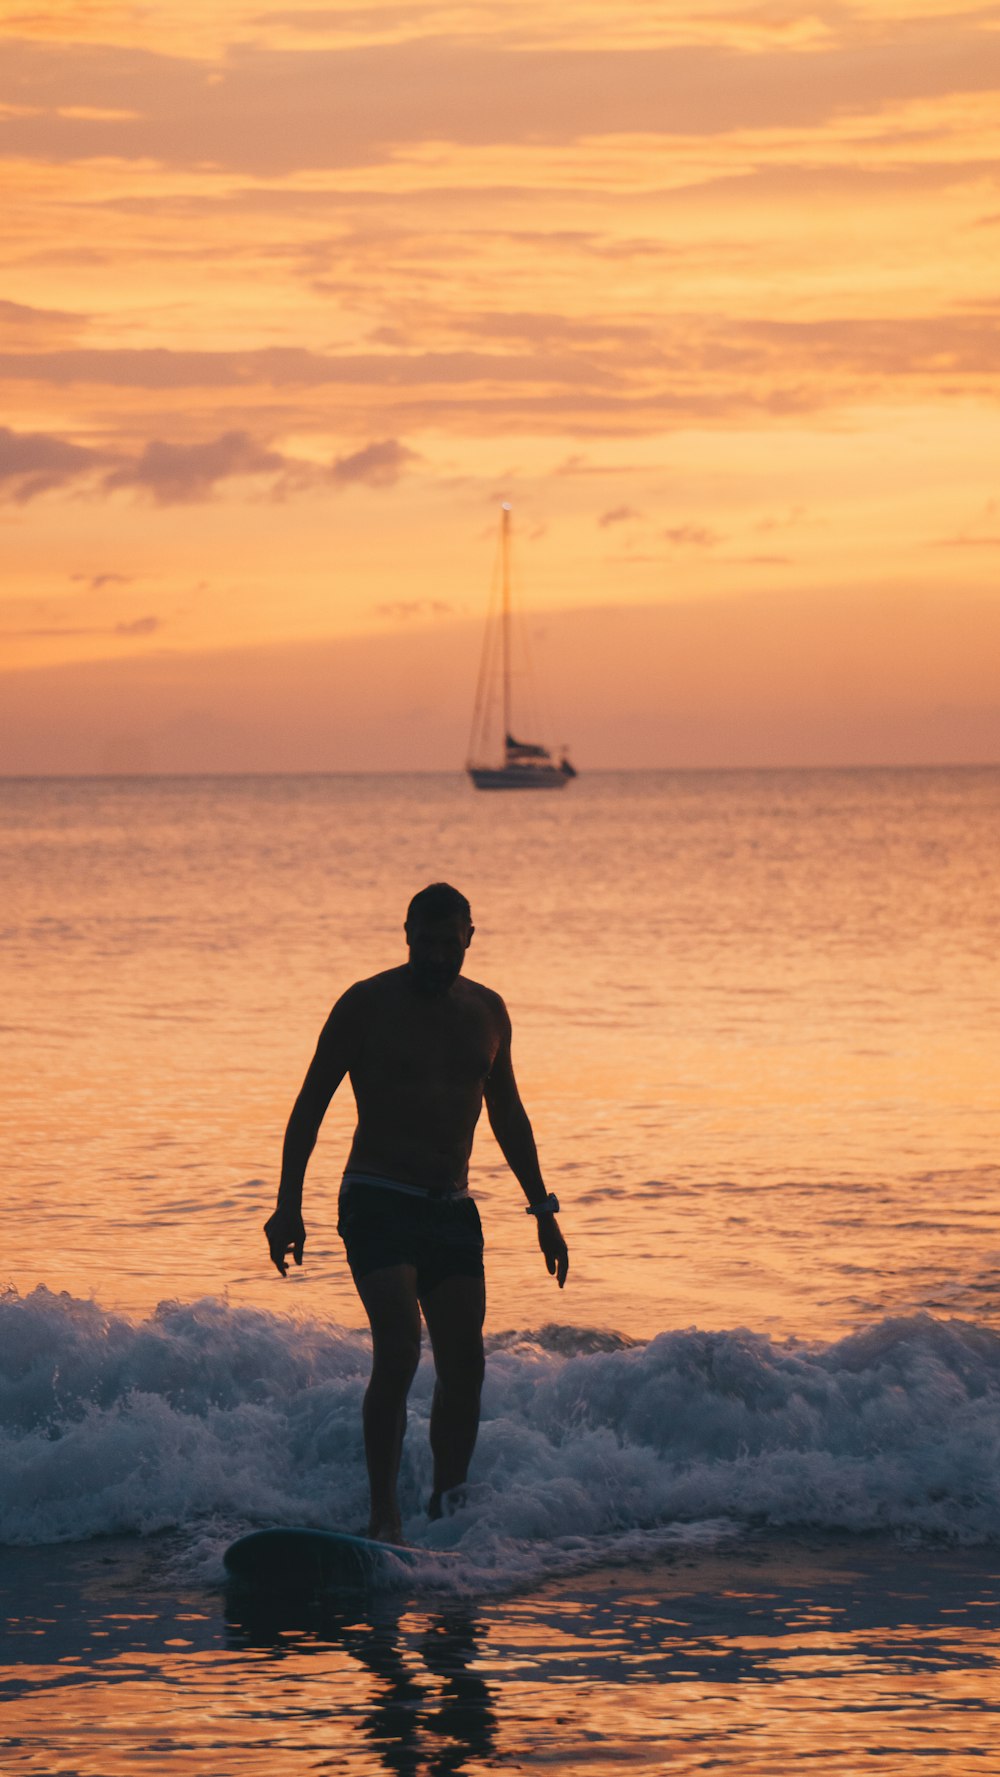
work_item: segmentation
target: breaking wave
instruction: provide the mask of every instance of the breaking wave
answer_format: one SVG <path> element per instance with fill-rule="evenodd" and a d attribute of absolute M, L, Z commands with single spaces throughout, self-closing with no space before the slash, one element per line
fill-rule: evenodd
<path fill-rule="evenodd" d="M 638 1558 L 677 1543 L 738 1535 L 745 1525 L 902 1534 L 974 1544 L 1000 1540 L 1000 1336 L 983 1326 L 922 1316 L 885 1320 L 828 1345 L 776 1342 L 748 1330 L 666 1332 L 640 1346 L 611 1334 L 563 1327 L 496 1336 L 490 1343 L 482 1427 L 467 1501 L 454 1516 L 428 1529 L 421 1511 L 431 1483 L 427 1433 L 433 1372 L 425 1356 L 412 1391 L 400 1492 L 410 1537 L 460 1551 L 474 1570 L 513 1580 L 546 1572 L 553 1551 L 580 1564 Z M 164 1304 L 145 1322 L 102 1311 L 98 1305 L 39 1288 L 23 1299 L 14 1291 L 0 1298 L 0 1541 L 35 1545 L 112 1534 L 177 1531 L 210 1573 L 228 1539 L 260 1523 L 302 1523 L 359 1529 L 367 1516 L 360 1408 L 370 1358 L 367 1336 L 332 1325 L 296 1321 L 211 1300 Z"/>

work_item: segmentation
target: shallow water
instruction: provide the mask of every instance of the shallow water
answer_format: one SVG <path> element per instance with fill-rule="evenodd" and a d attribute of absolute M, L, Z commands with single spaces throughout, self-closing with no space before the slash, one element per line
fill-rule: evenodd
<path fill-rule="evenodd" d="M 540 1592 L 499 1600 L 387 1597 L 364 1608 L 317 1603 L 279 1606 L 176 1584 L 170 1544 L 96 1543 L 60 1552 L 23 1551 L 6 1567 L 4 1583 L 12 1613 L 2 1735 L 4 1770 L 44 1777 L 71 1772 L 124 1777 L 145 1769 L 235 1777 L 276 1770 L 436 1774 L 504 1769 L 788 1773 L 808 1761 L 819 1770 L 942 1771 L 953 1777 L 994 1768 L 1000 1755 L 996 1558 L 901 1549 L 868 1539 L 777 1540 L 757 1533 L 736 1553 L 683 1552 L 656 1564 L 549 1582 Z"/>
<path fill-rule="evenodd" d="M 459 778 L 116 781 L 0 784 L 3 993 L 0 1060 L 17 1114 L 4 1133 L 8 1292 L 0 1301 L 0 1582 L 7 1596 L 3 1769 L 43 1774 L 297 1770 L 433 1772 L 511 1768 L 787 1771 L 803 1757 L 823 1769 L 981 1771 L 996 1763 L 997 1552 L 1000 1542 L 1000 1182 L 995 1055 L 1000 992 L 993 909 L 1000 850 L 1000 771 L 650 774 L 583 779 L 559 798 L 477 798 Z M 400 960 L 402 910 L 415 887 L 445 875 L 470 893 L 478 928 L 468 970 L 504 992 L 515 1022 L 515 1062 L 573 1254 L 567 1291 L 554 1290 L 488 1129 L 479 1134 L 472 1180 L 488 1232 L 489 1356 L 483 1427 L 465 1507 L 428 1530 L 430 1366 L 415 1381 L 401 1482 L 408 1535 L 454 1551 L 447 1583 L 335 1611 L 329 1599 L 281 1617 L 222 1591 L 222 1549 L 251 1524 L 295 1521 L 358 1527 L 366 1507 L 359 1418 L 369 1347 L 334 1229 L 336 1185 L 353 1124 L 347 1097 L 336 1099 L 308 1175 L 306 1268 L 284 1284 L 268 1266 L 260 1227 L 273 1201 L 282 1128 L 329 1004 L 351 980 Z"/>
<path fill-rule="evenodd" d="M 547 1289 L 519 1197 L 483 1121 L 473 1167 L 489 1243 L 492 1327 L 536 1326 L 555 1316 L 640 1336 L 694 1323 L 827 1338 L 876 1316 L 928 1308 L 994 1322 L 1000 1312 L 1000 1121 L 995 1062 L 1000 996 L 994 901 L 1000 854 L 1000 771 L 616 774 L 582 779 L 559 797 L 479 797 L 458 777 L 22 782 L 0 784 L 0 857 L 6 885 L 0 1061 L 19 1112 L 3 1156 L 11 1231 L 6 1272 L 21 1291 L 39 1282 L 143 1313 L 161 1299 L 207 1296 L 359 1323 L 335 1228 L 335 1194 L 354 1119 L 346 1088 L 332 1105 L 307 1184 L 308 1262 L 284 1287 L 263 1261 L 260 1226 L 273 1200 L 283 1126 L 328 1007 L 350 981 L 402 959 L 402 911 L 417 885 L 447 875 L 469 892 L 478 924 L 468 971 L 504 992 L 514 1019 L 516 1064 L 549 1181 L 561 1194 L 575 1259 L 566 1297 Z"/>

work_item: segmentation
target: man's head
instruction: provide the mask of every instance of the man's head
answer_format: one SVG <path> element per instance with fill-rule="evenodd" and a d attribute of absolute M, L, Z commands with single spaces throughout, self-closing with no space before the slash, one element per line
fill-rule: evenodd
<path fill-rule="evenodd" d="M 474 930 L 469 902 L 464 895 L 447 883 L 434 883 L 417 893 L 410 902 L 406 916 L 405 929 L 409 952 L 409 967 L 418 990 L 430 994 L 445 993 L 457 979 Z"/>

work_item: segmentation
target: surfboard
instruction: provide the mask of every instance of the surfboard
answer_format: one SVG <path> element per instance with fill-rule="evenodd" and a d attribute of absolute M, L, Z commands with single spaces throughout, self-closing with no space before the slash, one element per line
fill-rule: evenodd
<path fill-rule="evenodd" d="M 240 1538 L 227 1548 L 222 1559 L 231 1579 L 272 1591 L 283 1590 L 357 1588 L 363 1589 L 391 1579 L 399 1564 L 410 1568 L 421 1558 L 434 1556 L 428 1551 L 393 1545 L 350 1534 L 303 1527 L 280 1527 L 254 1531 Z"/>

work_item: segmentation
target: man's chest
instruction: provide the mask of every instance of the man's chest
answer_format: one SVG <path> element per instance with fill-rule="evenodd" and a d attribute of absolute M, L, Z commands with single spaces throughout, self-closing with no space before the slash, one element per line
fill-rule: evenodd
<path fill-rule="evenodd" d="M 359 1074 L 374 1085 L 424 1087 L 429 1091 L 482 1086 L 490 1070 L 498 1048 L 498 1038 L 486 1013 L 476 1006 L 432 1006 L 405 1007 L 371 1021 L 360 1046 Z"/>

